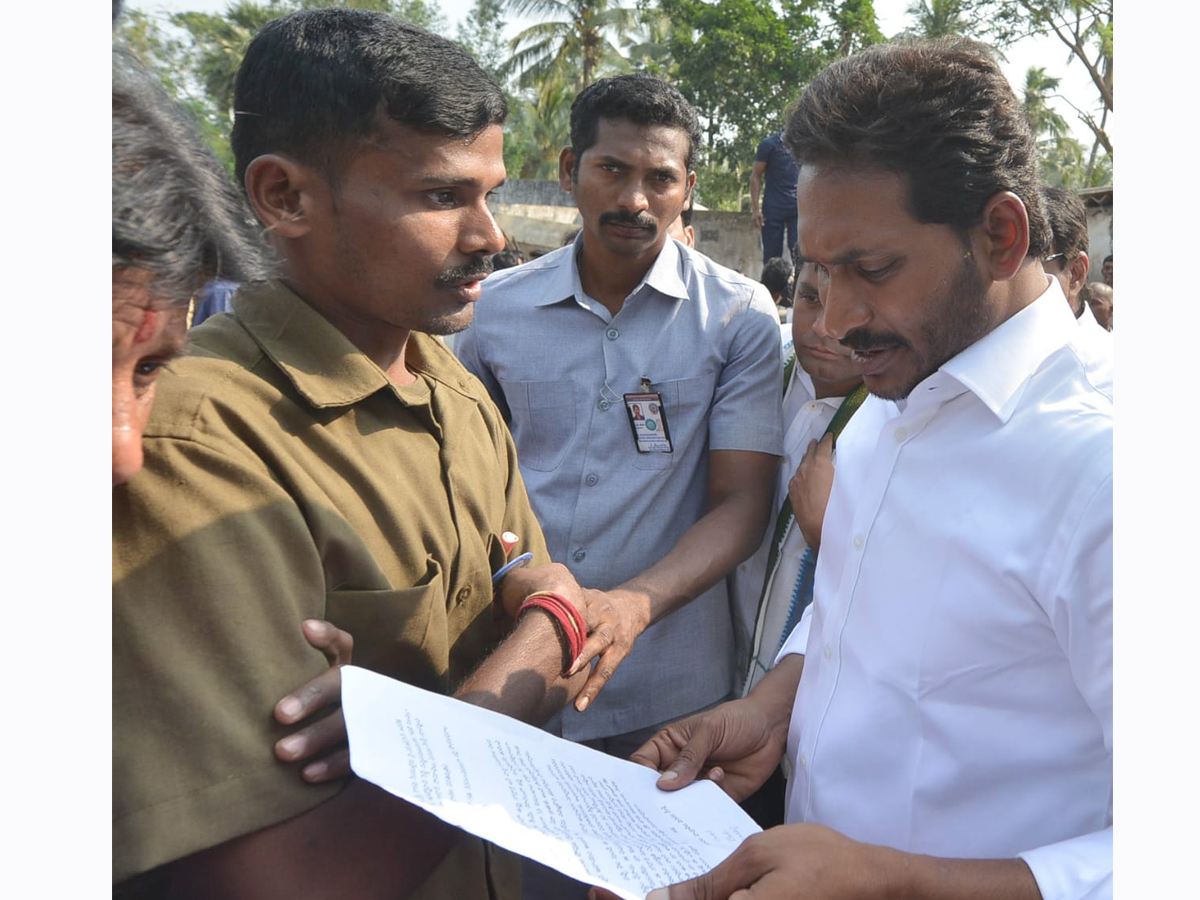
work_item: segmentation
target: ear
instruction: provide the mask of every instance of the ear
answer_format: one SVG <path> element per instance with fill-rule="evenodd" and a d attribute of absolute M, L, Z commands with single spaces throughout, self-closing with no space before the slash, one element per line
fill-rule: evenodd
<path fill-rule="evenodd" d="M 248 198 L 257 216 L 269 232 L 285 238 L 294 239 L 307 234 L 310 228 L 306 207 L 311 200 L 311 192 L 315 186 L 316 172 L 281 154 L 265 154 L 254 159 L 246 169 L 245 186 Z"/>
<path fill-rule="evenodd" d="M 576 161 L 575 155 L 570 147 L 564 147 L 560 153 L 559 164 L 559 172 L 560 186 L 564 191 L 571 192 L 573 187 L 573 178 Z"/>
<path fill-rule="evenodd" d="M 688 173 L 687 184 L 687 191 L 685 195 L 685 208 L 689 199 L 694 189 L 694 186 L 696 182 L 696 173 L 693 171 Z"/>
<path fill-rule="evenodd" d="M 1011 279 L 1025 263 L 1029 248 L 1029 228 L 1028 215 L 1023 202 L 1013 192 L 1003 191 L 997 193 L 990 198 L 984 208 L 981 224 L 977 226 L 985 245 L 983 258 L 991 281 L 1005 281 Z"/>
<path fill-rule="evenodd" d="M 1069 286 L 1071 293 L 1079 290 L 1086 281 L 1090 266 L 1090 262 L 1086 252 L 1081 251 L 1077 257 L 1072 262 L 1070 270 Z"/>
<path fill-rule="evenodd" d="M 684 244 L 690 248 L 695 248 L 695 234 L 694 227 L 690 225 L 684 227 L 685 239 Z"/>

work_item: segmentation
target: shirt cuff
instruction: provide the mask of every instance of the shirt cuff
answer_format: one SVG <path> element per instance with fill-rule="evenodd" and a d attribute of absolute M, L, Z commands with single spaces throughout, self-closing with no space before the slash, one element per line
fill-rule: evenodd
<path fill-rule="evenodd" d="M 1030 867 L 1044 900 L 1113 900 L 1113 832 L 1111 826 L 1106 829 L 1028 851 L 1017 855 Z"/>
<path fill-rule="evenodd" d="M 788 655 L 804 655 L 806 651 L 812 615 L 812 604 L 810 603 L 801 614 L 801 618 L 792 631 L 781 648 L 773 664 L 777 665 L 782 658 Z"/>

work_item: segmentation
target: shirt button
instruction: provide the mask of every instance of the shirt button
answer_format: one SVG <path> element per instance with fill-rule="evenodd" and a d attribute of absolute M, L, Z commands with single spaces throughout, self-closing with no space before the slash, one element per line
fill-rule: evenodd
<path fill-rule="evenodd" d="M 855 536 L 853 540 L 853 544 L 856 550 L 861 550 L 864 544 L 864 537 L 860 534 Z"/>
<path fill-rule="evenodd" d="M 806 406 L 809 411 L 814 411 L 818 408 L 818 404 L 814 401 L 810 401 Z"/>
<path fill-rule="evenodd" d="M 907 436 L 907 430 L 902 427 L 897 429 L 894 434 L 895 439 L 897 442 L 901 442 L 905 440 Z"/>
<path fill-rule="evenodd" d="M 807 760 L 806 755 L 802 753 L 799 758 L 798 762 L 801 770 L 807 770 Z"/>
<path fill-rule="evenodd" d="M 471 594 L 471 590 L 470 586 L 465 586 L 457 593 L 457 602 L 461 604 L 469 598 Z"/>
<path fill-rule="evenodd" d="M 598 404 L 599 408 L 602 410 L 606 410 L 610 407 L 611 403 L 606 399 L 601 399 Z"/>
<path fill-rule="evenodd" d="M 583 549 L 577 549 L 572 555 L 574 561 L 578 562 L 582 562 L 586 557 L 586 551 Z"/>
<path fill-rule="evenodd" d="M 833 656 L 833 649 L 831 644 L 827 643 L 824 647 L 823 653 L 826 660 L 831 660 Z"/>
<path fill-rule="evenodd" d="M 619 330 L 616 328 L 609 328 L 606 332 L 606 337 L 610 340 L 616 340 L 619 335 Z"/>
<path fill-rule="evenodd" d="M 597 484 L 599 479 L 597 475 L 593 474 L 588 474 L 585 479 L 585 483 L 590 486 L 593 486 Z"/>

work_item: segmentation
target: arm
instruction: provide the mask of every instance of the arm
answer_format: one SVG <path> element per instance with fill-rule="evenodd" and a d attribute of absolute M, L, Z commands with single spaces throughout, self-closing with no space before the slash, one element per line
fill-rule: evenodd
<path fill-rule="evenodd" d="M 685 532 L 670 551 L 657 563 L 608 592 L 586 590 L 589 606 L 596 609 L 599 619 L 584 649 L 583 662 L 599 654 L 599 660 L 575 704 L 582 712 L 605 684 L 632 647 L 635 639 L 649 626 L 706 591 L 757 549 L 767 523 L 778 459 L 774 455 L 752 451 L 714 450 L 709 452 L 709 511 Z"/>
<path fill-rule="evenodd" d="M 763 177 L 767 163 L 763 161 L 756 160 L 753 167 L 749 182 L 751 202 L 752 225 L 757 228 L 761 228 L 765 222 L 760 209 L 760 200 Z"/>
<path fill-rule="evenodd" d="M 234 896 L 248 898 L 345 896 L 359 898 L 393 898 L 407 895 L 431 873 L 460 834 L 455 828 L 365 782 L 353 779 L 348 787 L 331 800 L 296 817 L 175 863 L 174 880 L 178 896 Z M 523 615 L 510 637 L 468 678 L 455 696 L 526 721 L 541 721 L 565 703 L 585 679 L 581 673 L 568 680 L 561 677 L 562 659 L 556 628 L 551 619 L 537 610 Z"/>

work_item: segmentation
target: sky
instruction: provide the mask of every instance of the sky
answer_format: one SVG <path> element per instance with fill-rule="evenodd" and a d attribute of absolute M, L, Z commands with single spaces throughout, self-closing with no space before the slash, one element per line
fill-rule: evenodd
<path fill-rule="evenodd" d="M 1007 61 L 1002 62 L 1003 70 L 1019 95 L 1024 82 L 1025 73 L 1030 66 L 1043 66 L 1049 76 L 1061 78 L 1060 93 L 1081 109 L 1091 109 L 1097 102 L 1098 94 L 1082 65 L 1077 60 L 1068 65 L 1069 51 L 1053 34 L 1029 37 L 1006 51 Z M 229 5 L 229 0 L 127 0 L 127 6 L 152 13 L 186 11 L 220 12 Z M 910 24 L 905 11 L 913 0 L 875 0 L 875 7 L 881 30 L 887 36 L 893 36 Z M 457 32 L 457 23 L 469 13 L 474 0 L 436 0 L 443 14 L 451 24 L 450 37 Z M 1067 103 L 1057 99 L 1051 104 L 1071 124 L 1074 135 L 1088 150 L 1093 142 L 1092 134 L 1081 122 Z M 519 20 L 510 24 L 509 36 L 516 34 L 524 27 Z M 1106 127 L 1110 135 L 1114 135 L 1113 117 L 1110 113 Z"/>

